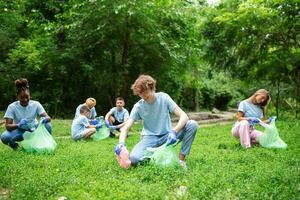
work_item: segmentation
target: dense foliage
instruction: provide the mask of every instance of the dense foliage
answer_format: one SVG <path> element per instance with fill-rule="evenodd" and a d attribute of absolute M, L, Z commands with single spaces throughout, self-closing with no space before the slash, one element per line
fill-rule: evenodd
<path fill-rule="evenodd" d="M 115 96 L 125 96 L 129 110 L 137 99 L 130 90 L 130 86 L 140 73 L 147 73 L 158 79 L 158 90 L 167 92 L 186 109 L 195 110 L 201 108 L 210 109 L 214 107 L 225 109 L 229 106 L 235 107 L 237 102 L 249 95 L 255 90 L 261 87 L 271 90 L 276 108 L 284 106 L 292 109 L 296 115 L 300 111 L 299 32 L 300 28 L 299 5 L 298 1 L 276 0 L 271 1 L 251 0 L 226 0 L 215 6 L 209 5 L 204 1 L 155 1 L 135 0 L 131 1 L 89 0 L 62 0 L 58 1 L 41 0 L 5 0 L 0 2 L 0 94 L 0 111 L 16 98 L 13 80 L 23 76 L 29 80 L 32 97 L 42 103 L 51 116 L 60 117 L 69 116 L 73 113 L 76 106 L 90 96 L 97 98 L 97 112 L 103 114 L 113 105 Z"/>

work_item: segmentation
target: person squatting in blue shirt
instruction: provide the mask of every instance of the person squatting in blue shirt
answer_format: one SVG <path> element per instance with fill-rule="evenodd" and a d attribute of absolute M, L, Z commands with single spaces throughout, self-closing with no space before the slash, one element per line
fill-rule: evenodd
<path fill-rule="evenodd" d="M 43 123 L 50 134 L 52 133 L 51 119 L 46 112 L 41 104 L 37 101 L 31 100 L 28 82 L 27 79 L 21 78 L 15 81 L 17 92 L 17 97 L 18 101 L 11 103 L 8 107 L 4 116 L 6 121 L 5 123 L 6 131 L 1 135 L 1 139 L 3 143 L 10 146 L 11 148 L 16 149 L 20 146 L 16 141 L 23 141 L 23 133 L 26 131 L 33 131 L 37 128 L 38 124 L 37 117 L 40 116 L 41 118 L 41 123 Z"/>
<path fill-rule="evenodd" d="M 125 103 L 125 102 L 124 98 L 120 97 L 117 97 L 116 100 L 116 107 L 111 108 L 109 112 L 105 115 L 105 122 L 106 126 L 112 130 L 115 130 L 120 131 L 120 127 L 121 129 L 125 124 L 126 121 L 129 117 L 129 113 L 127 109 L 125 107 L 124 109 Z M 110 135 L 110 137 L 115 137 L 115 135 L 111 130 Z"/>
<path fill-rule="evenodd" d="M 87 105 L 82 105 L 79 110 L 80 114 L 79 116 L 73 119 L 71 130 L 72 137 L 75 141 L 83 139 L 89 138 L 94 134 L 97 132 L 95 131 L 102 127 L 102 125 L 100 123 L 95 125 L 90 124 L 89 121 L 88 116 L 89 116 L 91 111 Z"/>
<path fill-rule="evenodd" d="M 232 131 L 233 136 L 240 139 L 240 143 L 242 147 L 246 148 L 250 148 L 254 144 L 258 143 L 257 139 L 262 135 L 262 132 L 254 128 L 254 125 L 261 121 L 265 123 L 270 123 L 273 117 L 266 119 L 266 110 L 268 105 L 271 100 L 271 97 L 268 91 L 264 89 L 259 89 L 250 97 L 240 102 L 238 107 L 238 111 L 236 116 L 237 120 L 233 126 Z"/>
<path fill-rule="evenodd" d="M 143 158 L 146 148 L 151 147 L 157 147 L 166 143 L 169 145 L 176 143 L 177 139 L 182 142 L 179 156 L 180 164 L 186 171 L 187 167 L 185 161 L 186 156 L 190 153 L 190 150 L 195 137 L 198 126 L 197 122 L 189 119 L 187 115 L 171 98 L 168 94 L 161 92 L 156 92 L 156 80 L 148 75 L 140 75 L 131 88 L 134 94 L 139 96 L 141 98 L 134 106 L 130 114 L 129 118 L 121 129 L 119 141 L 115 148 L 115 152 L 117 156 L 117 159 L 121 167 L 128 168 L 144 161 Z M 143 128 L 141 134 L 141 139 L 133 148 L 129 156 L 125 145 L 126 136 L 129 129 L 136 120 L 143 120 Z M 170 113 L 173 113 L 180 118 L 175 127 L 172 127 Z M 122 154 L 122 152 L 127 152 L 127 153 Z"/>

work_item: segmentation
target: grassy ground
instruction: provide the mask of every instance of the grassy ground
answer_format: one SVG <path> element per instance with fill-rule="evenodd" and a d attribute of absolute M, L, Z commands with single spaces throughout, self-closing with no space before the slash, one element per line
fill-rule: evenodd
<path fill-rule="evenodd" d="M 300 199 L 300 181 L 299 154 L 300 146 L 299 135 L 300 121 L 286 122 L 281 121 L 277 123 L 282 139 L 289 145 L 286 150 L 267 149 L 256 147 L 246 150 L 241 148 L 238 141 L 230 136 L 231 125 L 219 125 L 199 129 L 190 156 L 187 161 L 190 170 L 186 173 L 179 169 L 172 169 L 162 170 L 149 165 L 141 166 L 127 170 L 120 169 L 113 153 L 113 148 L 118 139 L 109 139 L 98 142 L 89 141 L 85 142 L 74 142 L 69 138 L 71 121 L 61 120 L 53 120 L 53 133 L 58 145 L 55 155 L 39 155 L 13 151 L 4 145 L 0 143 L 0 199 L 58 199 L 63 196 L 69 199 L 180 199 Z M 139 139 L 140 125 L 136 125 L 127 141 L 127 145 L 130 150 Z"/>

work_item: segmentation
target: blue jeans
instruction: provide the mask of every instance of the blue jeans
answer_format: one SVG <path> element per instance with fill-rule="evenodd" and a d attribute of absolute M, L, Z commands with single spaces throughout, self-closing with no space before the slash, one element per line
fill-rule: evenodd
<path fill-rule="evenodd" d="M 25 131 L 25 130 L 17 128 L 18 129 L 16 129 L 12 131 L 7 131 L 7 130 L 1 135 L 1 139 L 2 143 L 3 143 L 10 146 L 11 148 L 15 149 L 19 146 L 17 142 L 16 144 L 16 141 L 22 141 L 23 139 L 23 135 Z M 52 130 L 52 126 L 51 123 L 47 123 L 46 122 L 45 127 L 51 135 Z"/>
<path fill-rule="evenodd" d="M 156 147 L 160 146 L 166 142 L 167 140 L 168 134 L 163 134 L 165 135 L 143 135 L 139 143 L 135 145 L 130 154 L 130 158 L 131 162 L 132 165 L 136 165 L 139 162 L 143 161 L 144 151 L 145 153 L 146 148 L 151 147 Z M 197 122 L 193 120 L 189 120 L 186 124 L 184 128 L 179 132 L 177 138 L 182 142 L 180 152 L 180 154 L 184 155 L 188 155 L 190 151 L 191 147 L 197 131 L 198 126 Z"/>

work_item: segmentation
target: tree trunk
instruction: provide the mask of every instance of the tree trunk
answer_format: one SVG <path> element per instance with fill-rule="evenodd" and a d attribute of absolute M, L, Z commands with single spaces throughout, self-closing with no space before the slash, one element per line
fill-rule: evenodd
<path fill-rule="evenodd" d="M 195 111 L 198 112 L 199 112 L 200 109 L 198 108 L 200 108 L 199 103 L 199 92 L 197 88 L 195 91 Z"/>
<path fill-rule="evenodd" d="M 126 31 L 125 34 L 123 41 L 122 57 L 121 64 L 123 75 L 122 85 L 122 89 L 121 93 L 123 98 L 126 98 L 127 94 L 127 84 L 129 80 L 129 73 L 126 65 L 129 63 L 127 63 L 128 55 L 130 40 L 130 34 L 128 30 L 124 30 Z M 127 27 L 129 27 L 128 18 L 127 19 Z"/>
<path fill-rule="evenodd" d="M 276 105 L 276 115 L 278 119 L 279 117 L 279 107 L 280 93 L 280 79 L 278 79 L 277 82 L 277 88 L 276 103 L 275 107 Z"/>
<path fill-rule="evenodd" d="M 111 107 L 115 104 L 114 99 L 116 98 L 118 90 L 118 85 L 116 76 L 113 76 L 113 91 L 114 97 L 111 97 L 109 94 L 110 103 Z M 114 48 L 111 49 L 111 53 L 112 69 L 112 73 L 113 73 L 117 72 L 116 65 L 116 57 Z"/>

